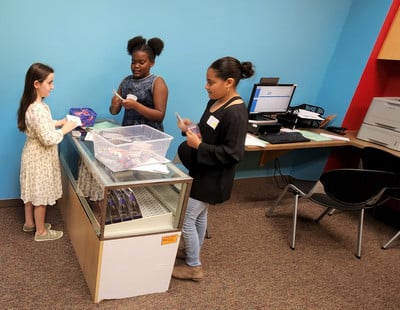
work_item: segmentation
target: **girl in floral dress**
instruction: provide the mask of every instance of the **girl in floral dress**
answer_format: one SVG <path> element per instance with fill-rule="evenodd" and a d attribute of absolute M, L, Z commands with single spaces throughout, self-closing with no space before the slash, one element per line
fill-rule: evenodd
<path fill-rule="evenodd" d="M 21 157 L 20 179 L 21 197 L 24 203 L 25 213 L 25 222 L 23 226 L 23 231 L 28 232 L 36 231 L 34 241 L 42 241 L 55 240 L 63 237 L 63 232 L 50 229 L 51 225 L 45 222 L 46 209 L 47 205 L 54 205 L 62 195 L 61 173 L 58 152 L 58 144 L 63 140 L 63 136 L 77 127 L 77 123 L 69 120 L 53 120 L 48 105 L 42 100 L 48 96 L 54 87 L 54 70 L 48 66 L 40 63 L 36 63 L 31 65 L 26 74 L 25 84 L 18 111 L 18 129 L 26 134 L 26 140 Z"/>

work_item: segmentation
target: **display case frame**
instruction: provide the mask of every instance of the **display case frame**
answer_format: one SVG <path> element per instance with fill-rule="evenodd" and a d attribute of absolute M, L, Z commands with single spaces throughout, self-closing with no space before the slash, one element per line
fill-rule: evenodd
<path fill-rule="evenodd" d="M 58 202 L 73 246 L 88 286 L 95 302 L 105 299 L 121 298 L 166 291 L 168 288 L 181 234 L 181 227 L 193 179 L 171 162 L 166 163 L 166 171 L 162 172 L 136 171 L 132 170 L 114 173 L 95 158 L 91 142 L 69 134 L 60 145 L 60 159 L 62 168 L 63 196 Z M 165 210 L 160 214 L 143 216 L 143 218 L 107 224 L 107 198 L 112 190 L 129 188 L 136 192 L 142 192 L 153 200 L 150 205 L 156 202 L 159 208 Z M 96 184 L 101 190 L 100 198 L 96 203 L 100 211 L 97 215 L 89 199 L 80 188 L 78 180 L 82 167 L 88 170 Z M 146 210 L 148 205 L 137 197 L 141 209 Z M 140 271 L 131 267 L 136 265 L 140 266 Z M 114 265 L 119 260 L 118 266 Z"/>

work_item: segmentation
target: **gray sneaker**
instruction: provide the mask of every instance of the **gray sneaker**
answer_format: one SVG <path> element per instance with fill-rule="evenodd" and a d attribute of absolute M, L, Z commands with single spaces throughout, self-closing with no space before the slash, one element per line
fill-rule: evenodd
<path fill-rule="evenodd" d="M 28 233 L 33 232 L 37 231 L 36 230 L 36 226 L 30 227 L 23 225 L 23 231 Z M 46 229 L 50 229 L 51 228 L 51 224 L 49 223 L 45 223 L 45 227 Z"/>
<path fill-rule="evenodd" d="M 34 240 L 37 241 L 48 241 L 60 239 L 63 235 L 63 232 L 49 229 L 47 229 L 46 234 L 42 235 L 35 234 Z"/>

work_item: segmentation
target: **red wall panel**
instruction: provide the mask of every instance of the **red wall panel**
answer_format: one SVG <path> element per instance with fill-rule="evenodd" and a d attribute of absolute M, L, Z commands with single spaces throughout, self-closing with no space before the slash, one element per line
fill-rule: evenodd
<path fill-rule="evenodd" d="M 366 66 L 357 88 L 355 92 L 343 122 L 343 126 L 351 130 L 358 130 L 368 109 L 373 97 L 386 96 L 400 96 L 400 84 L 399 61 L 376 60 L 382 46 L 400 4 L 400 0 L 394 0 L 386 18 Z"/>
<path fill-rule="evenodd" d="M 393 0 L 393 1 L 365 68 L 343 121 L 342 126 L 350 130 L 358 130 L 360 127 L 371 102 L 373 97 L 390 96 L 400 96 L 400 61 L 386 60 L 378 60 L 377 57 L 385 39 L 394 18 L 400 5 L 400 0 Z M 346 148 L 338 148 L 332 150 L 331 154 L 327 162 L 325 169 L 326 170 L 342 167 L 356 166 L 358 162 L 358 157 L 357 152 L 350 151 Z"/>

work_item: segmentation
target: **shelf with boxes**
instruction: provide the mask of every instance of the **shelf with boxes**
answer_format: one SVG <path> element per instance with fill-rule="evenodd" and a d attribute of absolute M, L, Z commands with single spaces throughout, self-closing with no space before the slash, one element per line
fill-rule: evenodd
<path fill-rule="evenodd" d="M 95 302 L 105 299 L 121 298 L 166 291 L 168 289 L 174 262 L 181 234 L 180 230 L 191 186 L 192 179 L 171 162 L 163 162 L 167 170 L 160 172 L 130 169 L 114 171 L 96 158 L 94 141 L 88 141 L 68 134 L 60 146 L 60 158 L 63 170 L 63 196 L 59 204 L 72 243 L 85 278 Z M 133 266 L 140 266 L 140 274 Z"/>

